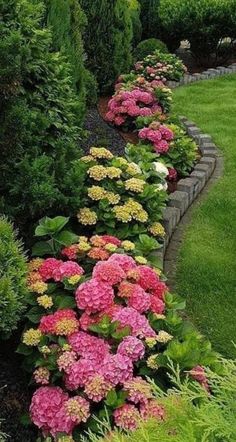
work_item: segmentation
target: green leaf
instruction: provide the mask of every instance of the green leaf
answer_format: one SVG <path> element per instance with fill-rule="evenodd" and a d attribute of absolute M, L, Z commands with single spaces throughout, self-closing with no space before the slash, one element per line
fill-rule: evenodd
<path fill-rule="evenodd" d="M 44 312 L 43 309 L 38 306 L 34 306 L 29 310 L 25 316 L 34 324 L 38 324 Z"/>
<path fill-rule="evenodd" d="M 116 391 L 113 389 L 110 391 L 109 392 L 105 401 L 106 405 L 107 405 L 113 408 L 114 407 L 116 406 L 117 400 L 118 399 Z"/>
<path fill-rule="evenodd" d="M 57 295 L 55 298 L 54 302 L 54 306 L 59 309 L 70 308 L 74 308 L 76 307 L 76 303 L 74 297 L 70 296 L 65 294 L 66 295 Z"/>
<path fill-rule="evenodd" d="M 125 337 L 130 335 L 131 333 L 131 328 L 128 326 L 125 327 L 120 330 L 116 331 L 113 334 L 112 332 L 112 336 L 114 339 L 121 340 Z"/>
<path fill-rule="evenodd" d="M 30 415 L 27 413 L 23 414 L 20 418 L 20 423 L 25 427 L 27 427 L 32 424 L 32 422 L 30 418 Z"/>
<path fill-rule="evenodd" d="M 40 257 L 46 255 L 52 255 L 53 253 L 54 252 L 52 247 L 48 242 L 44 241 L 40 241 L 40 242 L 35 243 L 33 247 L 32 248 L 32 256 L 38 256 Z"/>
<path fill-rule="evenodd" d="M 74 233 L 67 230 L 63 230 L 58 234 L 54 236 L 54 240 L 61 244 L 61 245 L 68 246 L 69 246 L 77 242 L 79 237 L 75 234 Z"/>
<path fill-rule="evenodd" d="M 36 229 L 35 232 L 35 236 L 53 235 L 58 232 L 62 230 L 65 225 L 69 222 L 69 218 L 67 218 L 62 216 L 58 216 L 54 218 L 52 218 L 46 217 L 40 220 L 39 224 Z"/>
<path fill-rule="evenodd" d="M 20 343 L 17 348 L 16 353 L 21 354 L 25 356 L 28 356 L 32 354 L 33 352 L 33 348 L 25 345 L 26 344 Z"/>

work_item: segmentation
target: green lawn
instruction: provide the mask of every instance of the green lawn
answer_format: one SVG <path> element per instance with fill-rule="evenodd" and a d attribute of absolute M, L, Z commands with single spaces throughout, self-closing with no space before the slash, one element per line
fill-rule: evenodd
<path fill-rule="evenodd" d="M 236 350 L 231 342 L 236 342 L 236 75 L 230 75 L 214 80 L 201 82 L 177 89 L 174 93 L 174 109 L 177 114 L 186 116 L 200 127 L 202 131 L 211 135 L 214 141 L 224 154 L 224 173 L 222 178 L 212 187 L 210 191 L 194 209 L 191 223 L 186 230 L 185 237 L 179 255 L 177 269 L 177 292 L 187 299 L 188 314 L 202 332 L 209 337 L 215 348 L 227 357 L 236 357 Z"/>

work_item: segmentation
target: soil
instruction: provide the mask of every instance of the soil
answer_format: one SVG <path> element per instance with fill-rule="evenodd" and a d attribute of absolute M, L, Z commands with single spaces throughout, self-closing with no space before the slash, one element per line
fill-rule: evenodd
<path fill-rule="evenodd" d="M 27 376 L 20 367 L 21 363 L 21 358 L 15 353 L 16 347 L 14 340 L 1 342 L 0 359 L 0 407 L 1 431 L 8 435 L 7 441 L 12 442 L 35 442 L 37 435 L 33 427 L 31 426 L 24 426 L 21 422 L 21 417 L 28 412 L 31 396 L 32 398 L 32 393 L 28 387 L 28 381 Z"/>

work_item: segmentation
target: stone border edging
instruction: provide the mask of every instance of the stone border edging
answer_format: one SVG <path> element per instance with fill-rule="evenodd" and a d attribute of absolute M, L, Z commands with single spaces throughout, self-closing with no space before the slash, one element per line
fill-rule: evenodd
<path fill-rule="evenodd" d="M 157 251 L 157 254 L 164 268 L 165 253 L 172 237 L 182 218 L 194 201 L 200 194 L 210 179 L 216 168 L 220 155 L 216 146 L 213 142 L 211 136 L 201 133 L 200 129 L 192 122 L 188 120 L 184 117 L 180 117 L 182 122 L 185 127 L 188 134 L 198 145 L 202 156 L 189 176 L 180 180 L 177 184 L 177 190 L 170 195 L 167 205 L 163 212 L 163 222 L 166 233 L 164 241 L 163 247 Z"/>
<path fill-rule="evenodd" d="M 179 81 L 171 81 L 167 82 L 168 87 L 173 88 L 179 87 L 179 86 L 195 82 L 196 81 L 211 79 L 224 75 L 236 72 L 236 63 L 233 63 L 227 67 L 221 66 L 216 67 L 218 68 L 210 68 L 202 72 L 203 73 L 185 74 L 184 77 Z"/>

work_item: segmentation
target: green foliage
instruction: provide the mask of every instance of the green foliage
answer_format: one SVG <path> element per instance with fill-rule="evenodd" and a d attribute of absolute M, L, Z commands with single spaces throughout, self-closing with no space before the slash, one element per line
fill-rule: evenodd
<path fill-rule="evenodd" d="M 144 58 L 158 50 L 163 53 L 167 53 L 168 51 L 167 46 L 162 41 L 155 38 L 149 38 L 151 39 L 144 40 L 139 43 L 136 48 L 134 52 L 134 56 L 136 60 L 143 60 Z"/>
<path fill-rule="evenodd" d="M 170 46 L 177 47 L 181 39 L 188 39 L 190 43 L 192 52 L 197 59 L 203 64 L 219 63 L 218 53 L 221 46 L 222 39 L 229 37 L 233 43 L 236 33 L 236 5 L 234 0 L 166 0 L 160 0 L 159 14 L 162 30 L 162 36 L 165 42 Z"/>
<path fill-rule="evenodd" d="M 27 292 L 26 285 L 26 260 L 23 253 L 21 242 L 17 240 L 12 226 L 5 218 L 1 217 L 0 220 L 0 336 L 9 335 L 17 326 L 18 321 L 21 319 L 26 303 L 26 296 Z"/>
<path fill-rule="evenodd" d="M 98 82 L 101 92 L 106 93 L 110 89 L 116 78 L 122 72 L 128 72 L 132 61 L 131 53 L 132 33 L 132 24 L 129 7 L 127 0 L 80 0 L 81 5 L 86 14 L 88 23 L 86 30 L 85 47 L 88 59 L 87 64 L 89 68 L 94 74 Z"/>
<path fill-rule="evenodd" d="M 1 38 L 0 51 L 2 61 L 0 71 L 0 177 L 1 207 L 2 211 L 18 220 L 19 226 L 26 225 L 29 221 L 42 217 L 45 212 L 49 215 L 58 211 L 69 212 L 78 205 L 79 197 L 78 183 L 72 183 L 70 177 L 70 170 L 72 163 L 80 154 L 77 144 L 81 132 L 78 123 L 80 117 L 81 105 L 73 88 L 70 65 L 61 54 L 52 51 L 52 36 L 49 30 L 43 27 L 45 12 L 41 2 L 35 3 L 30 0 L 12 0 L 8 2 L 0 1 L 0 34 Z"/>
<path fill-rule="evenodd" d="M 134 47 L 140 42 L 142 33 L 142 26 L 140 14 L 141 14 L 141 9 L 140 4 L 138 0 L 127 0 L 129 5 L 130 14 L 132 22 L 133 34 L 133 45 Z"/>
<path fill-rule="evenodd" d="M 142 36 L 144 39 L 153 38 L 151 37 L 158 38 L 160 35 L 159 12 L 158 11 L 160 0 L 139 0 L 139 1 L 141 5 L 141 17 L 143 29 L 143 34 Z"/>
<path fill-rule="evenodd" d="M 85 113 L 86 91 L 87 73 L 84 66 L 84 54 L 82 37 L 86 24 L 86 17 L 77 0 L 46 0 L 47 12 L 47 24 L 51 27 L 53 40 L 52 42 L 54 51 L 61 51 L 69 60 L 71 67 L 71 73 L 75 90 L 77 91 L 80 104 L 80 109 L 79 118 L 81 121 Z"/>

